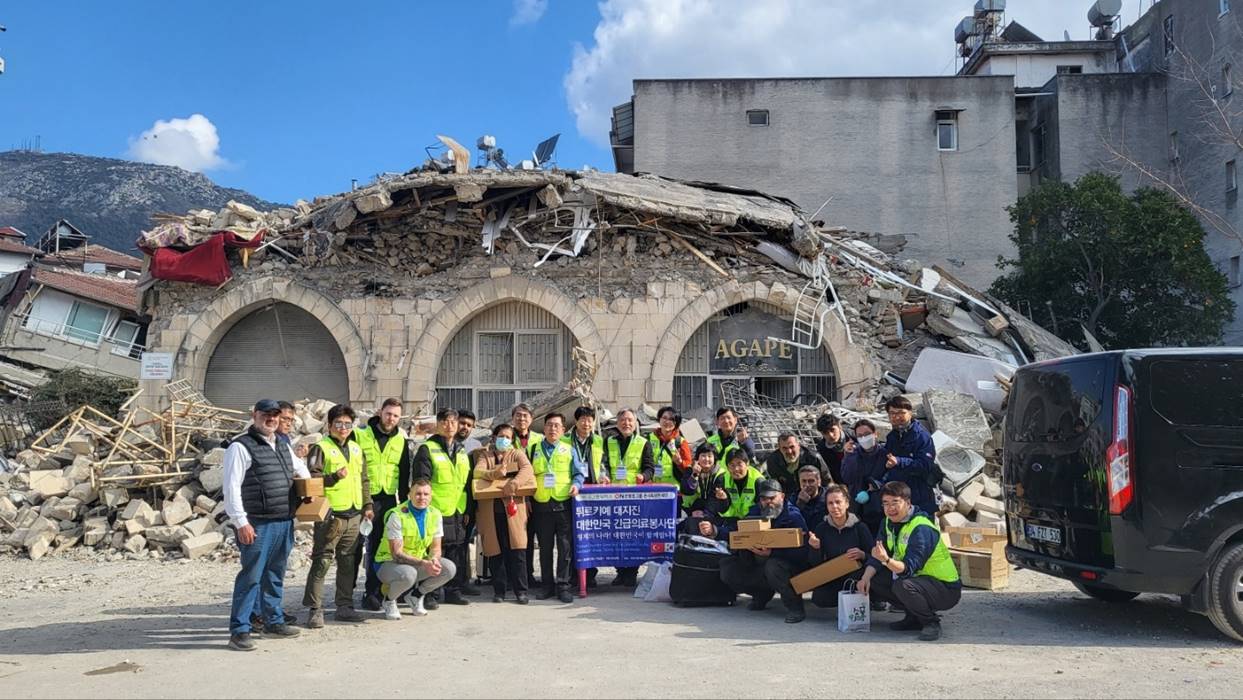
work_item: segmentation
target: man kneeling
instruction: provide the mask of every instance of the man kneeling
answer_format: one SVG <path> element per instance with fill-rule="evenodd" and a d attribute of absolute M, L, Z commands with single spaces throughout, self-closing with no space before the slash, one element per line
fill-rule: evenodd
<path fill-rule="evenodd" d="M 870 594 L 872 600 L 897 604 L 906 610 L 906 618 L 889 626 L 896 631 L 921 630 L 919 638 L 925 641 L 937 640 L 941 634 L 940 619 L 935 612 L 951 609 L 960 601 L 962 587 L 959 576 L 950 554 L 930 516 L 912 505 L 910 488 L 904 482 L 888 482 L 880 491 L 885 518 L 882 529 L 858 588 L 861 593 Z"/>
<path fill-rule="evenodd" d="M 379 566 L 378 576 L 385 588 L 383 610 L 386 619 L 398 621 L 401 617 L 396 600 L 401 599 L 411 606 L 414 615 L 427 615 L 423 600 L 425 596 L 443 586 L 455 576 L 456 568 L 452 561 L 442 557 L 443 518 L 440 512 L 431 505 L 431 486 L 427 480 L 418 479 L 411 486 L 408 500 L 389 511 L 385 519 L 385 536 L 374 559 Z"/>
<path fill-rule="evenodd" d="M 721 562 L 721 580 L 735 592 L 751 596 L 750 610 L 763 610 L 774 596 L 779 594 L 787 612 L 786 623 L 797 623 L 806 618 L 803 598 L 793 590 L 789 579 L 806 568 L 806 551 L 804 547 L 791 548 L 754 548 L 735 552 Z M 779 483 L 774 480 L 763 480 L 756 485 L 756 501 L 743 519 L 769 519 L 773 528 L 799 528 L 806 536 L 807 526 L 799 510 L 785 499 Z M 700 522 L 701 534 L 728 541 L 730 532 L 737 527 L 733 522 L 716 527 L 709 521 Z"/>

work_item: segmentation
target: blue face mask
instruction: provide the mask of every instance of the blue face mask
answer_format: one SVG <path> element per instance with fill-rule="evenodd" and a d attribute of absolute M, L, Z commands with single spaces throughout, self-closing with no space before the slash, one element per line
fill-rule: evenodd
<path fill-rule="evenodd" d="M 510 438 L 502 437 L 498 437 L 495 441 L 495 450 L 502 452 L 512 449 L 512 441 Z"/>
<path fill-rule="evenodd" d="M 870 499 L 870 494 L 866 491 L 860 491 L 855 498 L 856 502 L 862 505 L 868 503 Z"/>

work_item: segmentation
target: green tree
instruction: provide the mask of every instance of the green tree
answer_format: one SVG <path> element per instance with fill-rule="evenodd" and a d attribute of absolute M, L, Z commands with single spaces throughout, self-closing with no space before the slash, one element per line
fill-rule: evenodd
<path fill-rule="evenodd" d="M 1094 171 L 1072 184 L 1054 181 L 1041 184 L 1007 210 L 1015 227 L 1010 239 L 1018 253 L 1016 258 L 999 258 L 998 267 L 1006 273 L 992 284 L 991 292 L 1013 307 L 1032 310 L 1033 319 L 1075 345 L 1085 346 L 1080 323 L 1107 348 L 1202 345 L 1220 342 L 1223 327 L 1235 313 L 1225 275 L 1214 267 L 1203 246 L 1204 232 L 1196 218 L 1169 193 L 1144 187 L 1129 195 L 1122 191 L 1117 178 Z"/>

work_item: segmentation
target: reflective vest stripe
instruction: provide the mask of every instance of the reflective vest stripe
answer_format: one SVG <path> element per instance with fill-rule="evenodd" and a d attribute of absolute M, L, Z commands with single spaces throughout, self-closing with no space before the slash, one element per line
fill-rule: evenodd
<path fill-rule="evenodd" d="M 748 467 L 748 471 L 744 479 L 737 483 L 727 469 L 724 474 L 724 489 L 731 500 L 729 508 L 721 516 L 735 519 L 745 517 L 755 502 L 756 484 L 763 478 L 759 471 L 752 467 Z"/>
<path fill-rule="evenodd" d="M 624 459 L 620 451 L 620 440 L 617 436 L 609 437 L 606 441 L 606 447 L 609 457 L 609 463 L 610 479 L 616 483 L 623 483 L 629 485 L 637 485 L 637 477 L 641 469 L 643 448 L 648 443 L 636 434 L 631 437 Z M 619 465 L 624 468 L 624 479 L 618 479 L 616 475 Z"/>

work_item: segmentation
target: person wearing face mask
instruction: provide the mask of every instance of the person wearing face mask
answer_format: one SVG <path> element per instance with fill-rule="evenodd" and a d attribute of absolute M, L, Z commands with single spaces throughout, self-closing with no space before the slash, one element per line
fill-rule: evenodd
<path fill-rule="evenodd" d="M 680 483 L 685 471 L 692 463 L 692 453 L 690 443 L 680 435 L 681 415 L 671 406 L 664 406 L 658 412 L 658 428 L 648 436 L 655 465 L 653 483 L 676 485 Z"/>
<path fill-rule="evenodd" d="M 633 410 L 627 408 L 618 412 L 616 425 L 618 430 L 618 435 L 608 437 L 605 441 L 605 469 L 613 485 L 638 485 L 652 482 L 655 472 L 652 444 L 639 435 L 637 417 Z M 619 567 L 617 576 L 611 584 L 615 586 L 636 586 L 638 567 Z"/>
<path fill-rule="evenodd" d="M 505 600 L 507 583 L 518 604 L 527 604 L 529 583 L 527 578 L 526 557 L 528 506 L 526 497 L 516 495 L 517 484 L 535 484 L 533 470 L 524 450 L 514 447 L 512 426 L 503 423 L 494 427 L 492 445 L 474 453 L 474 478 L 491 483 L 500 482 L 504 484 L 502 498 L 479 501 L 477 517 L 483 548 L 492 576 L 495 603 Z"/>
<path fill-rule="evenodd" d="M 715 525 L 722 523 L 722 515 L 731 505 L 724 489 L 725 470 L 717 462 L 716 455 L 711 445 L 703 444 L 697 448 L 694 461 L 686 471 L 680 489 L 682 497 L 681 504 L 687 515 L 680 525 L 681 531 L 687 534 L 700 534 L 700 523 Z"/>
<path fill-rule="evenodd" d="M 872 533 L 878 533 L 884 516 L 880 502 L 879 489 L 883 484 L 888 454 L 877 438 L 875 425 L 867 419 L 861 419 L 854 425 L 854 439 L 847 443 L 846 454 L 842 464 L 842 476 L 850 497 L 851 510 L 859 517 Z"/>
<path fill-rule="evenodd" d="M 875 541 L 867 526 L 854 514 L 849 511 L 849 501 L 847 489 L 840 484 L 833 484 L 825 489 L 825 515 L 817 521 L 808 523 L 812 531 L 808 536 L 808 565 L 815 566 L 843 555 L 862 564 L 867 560 Z M 862 575 L 861 570 L 837 579 L 815 588 L 812 595 L 812 604 L 822 608 L 836 607 L 838 594 L 849 580 L 858 581 Z"/>
<path fill-rule="evenodd" d="M 840 420 L 836 415 L 827 413 L 820 416 L 816 422 L 816 429 L 822 436 L 815 441 L 816 452 L 826 466 L 828 477 L 832 483 L 843 483 L 842 466 L 845 454 L 846 436 Z"/>
<path fill-rule="evenodd" d="M 913 418 L 913 407 L 909 400 L 902 396 L 896 396 L 887 402 L 886 409 L 893 428 L 886 437 L 885 445 L 887 470 L 883 478 L 883 482 L 900 481 L 910 488 L 912 505 L 934 517 L 938 510 L 933 486 L 940 482 L 940 470 L 935 461 L 935 447 L 932 439 L 926 428 Z"/>
<path fill-rule="evenodd" d="M 787 614 L 784 622 L 797 623 L 806 618 L 803 597 L 794 591 L 789 579 L 807 568 L 806 546 L 774 549 L 760 547 L 735 551 L 721 562 L 721 580 L 737 593 L 751 596 L 750 611 L 764 610 L 774 595 L 780 595 Z M 806 535 L 807 525 L 798 508 L 786 501 L 779 484 L 773 480 L 762 480 L 756 487 L 756 502 L 745 515 L 747 519 L 770 519 L 772 528 L 798 528 Z M 718 527 L 713 527 L 711 536 L 726 542 L 737 523 L 727 522 Z"/>
<path fill-rule="evenodd" d="M 544 435 L 530 429 L 533 419 L 532 409 L 525 403 L 519 403 L 511 409 L 511 424 L 514 428 L 514 446 L 525 451 L 529 460 L 533 457 L 533 448 L 541 442 Z M 538 533 L 536 529 L 536 518 L 532 517 L 528 521 L 526 564 L 529 584 L 533 586 L 539 583 L 534 574 L 534 569 L 538 539 Z"/>

